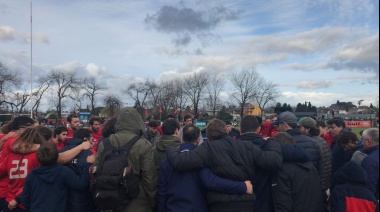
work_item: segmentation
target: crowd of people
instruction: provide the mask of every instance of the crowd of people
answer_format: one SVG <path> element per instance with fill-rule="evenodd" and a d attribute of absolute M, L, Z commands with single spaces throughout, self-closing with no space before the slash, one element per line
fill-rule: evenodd
<path fill-rule="evenodd" d="M 363 131 L 360 139 L 346 126 L 343 119 L 336 117 L 326 121 L 317 121 L 310 117 L 299 119 L 291 112 L 284 112 L 264 120 L 255 116 L 242 117 L 239 129 L 234 129 L 230 122 L 226 123 L 218 119 L 213 119 L 207 122 L 207 127 L 202 130 L 195 126 L 192 116 L 186 115 L 180 123 L 175 116 L 169 114 L 164 121 L 150 120 L 146 126 L 138 112 L 132 108 L 124 108 L 118 115 L 105 121 L 97 117 L 92 117 L 89 121 L 90 127 L 79 127 L 79 117 L 70 114 L 67 118 L 67 126 L 60 126 L 52 130 L 43 126 L 37 126 L 32 118 L 24 117 L 15 117 L 12 121 L 1 128 L 0 141 L 0 198 L 2 211 L 50 211 L 95 212 L 100 210 L 91 190 L 91 185 L 97 171 L 107 157 L 106 145 L 121 147 L 134 140 L 126 159 L 134 175 L 138 177 L 139 193 L 119 211 L 130 212 L 181 212 L 185 211 L 214 212 L 342 212 L 348 211 L 363 212 L 378 211 L 379 189 L 379 128 L 369 128 Z"/>

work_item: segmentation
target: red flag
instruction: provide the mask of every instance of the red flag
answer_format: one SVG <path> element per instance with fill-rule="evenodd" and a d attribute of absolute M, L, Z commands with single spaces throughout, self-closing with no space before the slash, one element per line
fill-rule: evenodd
<path fill-rule="evenodd" d="M 178 108 L 176 108 L 174 112 L 175 116 L 178 112 Z"/>
<path fill-rule="evenodd" d="M 163 112 L 161 108 L 160 106 L 159 113 L 162 113 Z"/>
<path fill-rule="evenodd" d="M 149 114 L 148 110 L 145 110 L 145 115 L 148 116 Z"/>

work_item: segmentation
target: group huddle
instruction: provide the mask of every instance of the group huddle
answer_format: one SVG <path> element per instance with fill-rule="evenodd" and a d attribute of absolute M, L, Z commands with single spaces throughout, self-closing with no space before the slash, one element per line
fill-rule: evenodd
<path fill-rule="evenodd" d="M 87 212 L 106 211 L 149 212 L 153 211 L 166 212 L 208 212 L 343 212 L 347 211 L 360 212 L 378 211 L 379 171 L 379 131 L 376 127 L 364 130 L 360 139 L 346 127 L 343 119 L 335 117 L 327 121 L 316 121 L 309 117 L 298 120 L 292 112 L 282 112 L 268 125 L 261 123 L 260 117 L 250 116 L 241 117 L 240 130 L 233 129 L 226 123 L 218 119 L 213 119 L 208 122 L 205 130 L 201 130 L 193 124 L 192 116 L 185 116 L 183 126 L 172 116 L 168 116 L 162 124 L 154 120 L 149 121 L 147 128 L 138 112 L 132 108 L 124 108 L 116 118 L 111 118 L 104 123 L 97 117 L 89 119 L 90 128 L 79 128 L 79 118 L 71 114 L 67 119 L 68 127 L 58 127 L 52 130 L 43 126 L 34 126 L 34 121 L 26 117 L 16 117 L 1 129 L 0 140 L 1 151 L 0 158 L 0 194 L 2 211 L 50 211 Z M 263 132 L 264 127 L 271 127 L 273 130 Z"/>

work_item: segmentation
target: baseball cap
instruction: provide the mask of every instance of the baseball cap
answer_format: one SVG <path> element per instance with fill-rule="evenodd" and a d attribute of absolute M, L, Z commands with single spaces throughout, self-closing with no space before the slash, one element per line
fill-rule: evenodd
<path fill-rule="evenodd" d="M 297 125 L 300 126 L 302 126 L 312 128 L 316 128 L 316 124 L 317 125 L 315 120 L 309 117 L 303 117 L 305 118 L 301 118 L 298 122 Z"/>
<path fill-rule="evenodd" d="M 279 114 L 277 121 L 273 122 L 272 125 L 278 125 L 280 123 L 284 123 L 284 122 L 289 124 L 290 123 L 297 124 L 297 119 L 295 115 L 291 112 L 285 111 L 287 112 L 281 112 L 283 113 Z"/>

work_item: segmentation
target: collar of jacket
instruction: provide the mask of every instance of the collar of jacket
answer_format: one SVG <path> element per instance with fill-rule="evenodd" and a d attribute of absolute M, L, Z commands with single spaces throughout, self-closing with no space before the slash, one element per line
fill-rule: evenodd
<path fill-rule="evenodd" d="M 191 151 L 197 148 L 197 146 L 195 144 L 191 143 L 182 143 L 180 146 L 179 150 L 181 153 L 184 152 Z"/>
<path fill-rule="evenodd" d="M 367 149 L 364 149 L 364 153 L 366 153 L 368 155 L 377 150 L 378 152 L 379 150 L 379 145 L 377 145 L 372 147 L 371 147 Z"/>
<path fill-rule="evenodd" d="M 241 140 L 247 140 L 251 141 L 257 139 L 263 139 L 263 137 L 255 133 L 249 132 L 251 133 L 245 133 L 241 134 L 240 138 L 238 139 Z"/>
<path fill-rule="evenodd" d="M 178 147 L 181 143 L 180 137 L 174 136 L 162 135 L 164 136 L 161 136 L 156 144 L 156 146 L 157 150 L 162 151 L 167 151 L 165 150 L 169 147 Z"/>
<path fill-rule="evenodd" d="M 294 136 L 299 135 L 303 135 L 300 130 L 299 128 L 294 128 L 286 131 L 289 135 Z"/>

